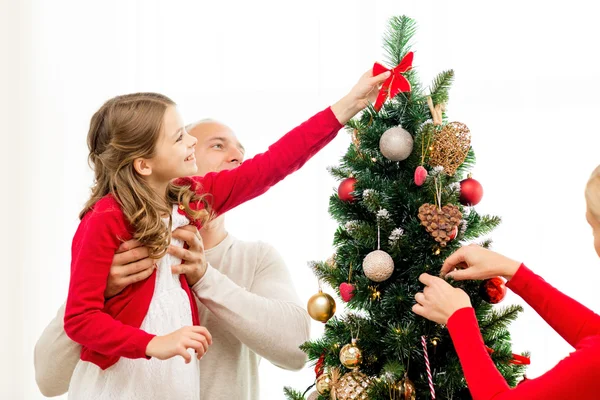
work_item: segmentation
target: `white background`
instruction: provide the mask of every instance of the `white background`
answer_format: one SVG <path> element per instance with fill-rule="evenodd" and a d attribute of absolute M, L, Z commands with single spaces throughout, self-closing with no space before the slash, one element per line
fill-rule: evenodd
<path fill-rule="evenodd" d="M 455 68 L 456 78 L 448 106 L 448 118 L 469 124 L 478 161 L 474 174 L 486 190 L 478 211 L 502 215 L 505 221 L 495 233 L 495 249 L 523 261 L 557 287 L 596 310 L 600 310 L 598 259 L 593 250 L 591 232 L 585 221 L 583 189 L 590 171 L 600 162 L 598 124 L 599 62 L 597 52 L 598 27 L 594 2 L 572 1 L 433 2 L 429 1 L 183 1 L 130 0 L 74 1 L 15 0 L 3 3 L 0 12 L 0 111 L 2 194 L 2 236 L 0 397 L 8 399 L 41 399 L 34 381 L 32 350 L 36 340 L 67 295 L 71 238 L 78 223 L 77 215 L 88 194 L 92 176 L 86 162 L 85 136 L 91 115 L 108 97 L 133 91 L 160 91 L 177 100 L 187 122 L 210 116 L 232 125 L 251 156 L 261 151 L 288 130 L 341 97 L 376 60 L 383 61 L 382 38 L 389 16 L 406 14 L 416 19 L 420 27 L 415 40 L 415 66 L 426 86 L 440 70 Z M 328 198 L 337 184 L 325 168 L 336 163 L 351 141 L 344 131 L 337 139 L 299 171 L 265 195 L 228 214 L 228 230 L 241 239 L 261 239 L 274 245 L 285 258 L 303 302 L 317 291 L 317 283 L 306 262 L 329 257 L 335 224 L 327 214 Z M 515 351 L 531 350 L 530 378 L 544 373 L 572 349 L 529 308 L 512 327 Z M 262 399 L 282 399 L 282 385 L 305 389 L 315 376 L 310 368 L 294 373 L 281 370 L 264 361 L 261 368 Z M 321 336 L 322 324 L 313 323 L 313 337 Z M 512 293 L 504 304 L 521 301 Z"/>

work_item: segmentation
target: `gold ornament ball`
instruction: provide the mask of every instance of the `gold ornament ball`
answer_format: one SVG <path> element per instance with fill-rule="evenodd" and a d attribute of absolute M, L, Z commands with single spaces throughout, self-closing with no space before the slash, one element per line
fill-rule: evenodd
<path fill-rule="evenodd" d="M 408 377 L 404 377 L 401 381 L 398 382 L 393 385 L 393 394 L 394 392 L 393 400 L 416 400 L 416 391 L 413 383 Z"/>
<path fill-rule="evenodd" d="M 308 300 L 307 309 L 309 314 L 314 320 L 319 321 L 324 323 L 328 321 L 335 313 L 336 309 L 336 304 L 333 298 L 329 294 L 319 291 L 319 293 L 315 294 Z"/>
<path fill-rule="evenodd" d="M 316 383 L 316 389 L 319 394 L 323 395 L 327 394 L 330 390 L 331 379 L 329 375 L 330 374 L 324 373 L 317 378 Z"/>
<path fill-rule="evenodd" d="M 394 262 L 391 256 L 387 253 L 381 250 L 375 250 L 367 255 L 363 261 L 363 270 L 366 276 L 371 280 L 375 282 L 380 282 L 384 281 L 390 277 L 394 270 Z"/>
<path fill-rule="evenodd" d="M 365 375 L 357 371 L 353 371 L 346 374 L 341 378 L 336 386 L 336 392 L 337 400 L 367 400 L 367 390 L 370 384 L 370 379 Z"/>
<path fill-rule="evenodd" d="M 318 396 L 319 396 L 318 392 L 314 391 L 308 396 L 307 400 L 317 400 Z"/>
<path fill-rule="evenodd" d="M 352 370 L 358 368 L 362 361 L 362 352 L 360 348 L 356 344 L 356 340 L 353 338 L 352 343 L 344 345 L 340 351 L 339 359 L 341 363 L 347 368 Z"/>

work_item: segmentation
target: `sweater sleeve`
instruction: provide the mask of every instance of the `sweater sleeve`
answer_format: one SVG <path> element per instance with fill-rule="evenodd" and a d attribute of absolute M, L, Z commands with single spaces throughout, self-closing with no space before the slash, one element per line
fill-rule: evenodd
<path fill-rule="evenodd" d="M 105 355 L 132 358 L 146 358 L 146 346 L 154 336 L 139 329 L 122 323 L 103 311 L 105 302 L 104 293 L 112 260 L 121 242 L 129 235 L 124 215 L 117 206 L 106 206 L 104 199 L 98 202 L 93 210 L 89 211 L 82 220 L 73 240 L 71 273 L 71 277 L 64 321 L 65 332 L 72 340 L 91 350 Z"/>
<path fill-rule="evenodd" d="M 535 379 L 531 379 L 511 389 L 496 368 L 485 347 L 479 328 L 473 308 L 469 307 L 456 311 L 449 320 L 447 325 L 462 366 L 469 389 L 474 400 L 518 400 L 541 399 L 596 399 L 600 389 L 600 340 L 600 336 L 591 336 L 579 342 L 576 350 L 545 374 Z"/>
<path fill-rule="evenodd" d="M 287 369 L 300 370 L 306 362 L 306 354 L 299 349 L 300 345 L 310 339 L 310 319 L 305 309 L 301 306 L 288 271 L 282 258 L 274 248 L 264 245 L 266 250 L 259 261 L 253 285 L 249 290 L 239 286 L 225 275 L 210 266 L 205 275 L 192 289 L 198 298 L 236 337 L 253 351 L 278 366 Z"/>
<path fill-rule="evenodd" d="M 35 345 L 34 352 L 34 365 L 36 382 L 41 393 L 47 397 L 52 397 L 61 395 L 67 392 L 69 387 L 72 374 L 79 360 L 81 351 L 81 346 L 67 337 L 63 327 L 65 308 L 64 304 L 58 311 L 55 317 L 45 329 Z"/>
<path fill-rule="evenodd" d="M 583 339 L 591 335 L 600 335 L 600 316 L 573 299 L 567 296 L 550 285 L 542 278 L 534 273 L 528 268 L 522 264 L 511 280 L 508 281 L 507 286 L 526 301 L 546 322 L 570 344 L 574 347 Z"/>
<path fill-rule="evenodd" d="M 180 184 L 185 184 L 192 180 L 192 187 L 198 192 L 211 194 L 209 201 L 214 211 L 218 214 L 222 214 L 235 207 L 266 192 L 269 188 L 300 168 L 321 149 L 333 139 L 342 126 L 337 119 L 331 109 L 327 108 L 314 116 L 289 132 L 269 147 L 268 151 L 257 155 L 243 163 L 235 169 L 209 173 L 201 177 L 182 178 L 176 182 Z"/>

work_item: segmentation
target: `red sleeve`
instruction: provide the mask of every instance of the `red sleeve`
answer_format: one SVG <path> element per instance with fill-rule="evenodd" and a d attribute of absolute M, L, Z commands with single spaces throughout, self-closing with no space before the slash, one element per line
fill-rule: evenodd
<path fill-rule="evenodd" d="M 530 379 L 515 388 L 511 389 L 496 368 L 485 347 L 479 328 L 473 308 L 469 307 L 458 310 L 450 318 L 447 325 L 462 366 L 473 400 L 519 400 L 542 399 L 596 399 L 600 390 L 600 336 L 591 336 L 579 343 L 576 350 L 545 374 L 535 379 Z"/>
<path fill-rule="evenodd" d="M 104 292 L 113 257 L 121 242 L 130 236 L 124 215 L 113 200 L 105 198 L 97 203 L 94 209 L 88 212 L 81 221 L 73 240 L 71 274 L 69 290 L 64 319 L 64 328 L 67 335 L 75 342 L 96 352 L 106 355 L 133 358 L 146 358 L 146 348 L 148 343 L 154 336 L 139 329 L 122 323 L 104 312 Z"/>
<path fill-rule="evenodd" d="M 522 264 L 513 277 L 506 285 L 521 297 L 558 333 L 570 344 L 574 347 L 583 339 L 591 335 L 600 335 L 600 316 L 576 301 L 557 290 L 536 274 Z"/>
<path fill-rule="evenodd" d="M 221 214 L 243 203 L 264 193 L 271 187 L 304 165 L 308 160 L 333 139 L 342 126 L 337 119 L 331 109 L 327 108 L 295 128 L 269 147 L 267 151 L 243 162 L 239 167 L 231 170 L 207 174 L 202 177 L 183 178 L 178 180 L 177 184 L 186 184 L 191 179 L 195 190 L 202 193 L 211 193 L 211 205 L 215 212 Z"/>

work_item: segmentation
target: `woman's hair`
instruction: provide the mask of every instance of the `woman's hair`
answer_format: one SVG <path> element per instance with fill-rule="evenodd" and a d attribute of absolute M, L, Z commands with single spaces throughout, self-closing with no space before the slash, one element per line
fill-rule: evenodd
<path fill-rule="evenodd" d="M 585 195 L 588 208 L 591 214 L 600 222 L 600 167 L 598 165 L 592 173 L 587 183 L 585 190 Z"/>
<path fill-rule="evenodd" d="M 80 214 L 80 219 L 104 196 L 111 194 L 120 205 L 125 216 L 133 229 L 133 237 L 149 248 L 151 256 L 157 258 L 165 254 L 171 239 L 171 216 L 173 204 L 181 204 L 189 216 L 203 224 L 207 222 L 211 216 L 205 195 L 199 195 L 192 191 L 190 185 L 180 186 L 170 183 L 164 196 L 157 195 L 149 186 L 141 175 L 137 173 L 134 167 L 134 160 L 138 158 L 150 158 L 154 156 L 162 127 L 165 113 L 169 106 L 175 106 L 174 102 L 166 96 L 155 93 L 136 93 L 116 97 L 107 101 L 92 117 L 87 139 L 89 150 L 88 160 L 95 173 L 94 184 L 91 190 L 91 196 Z M 204 202 L 204 209 L 192 210 L 189 203 Z M 167 228 L 162 219 L 165 215 L 169 217 L 169 223 Z"/>

